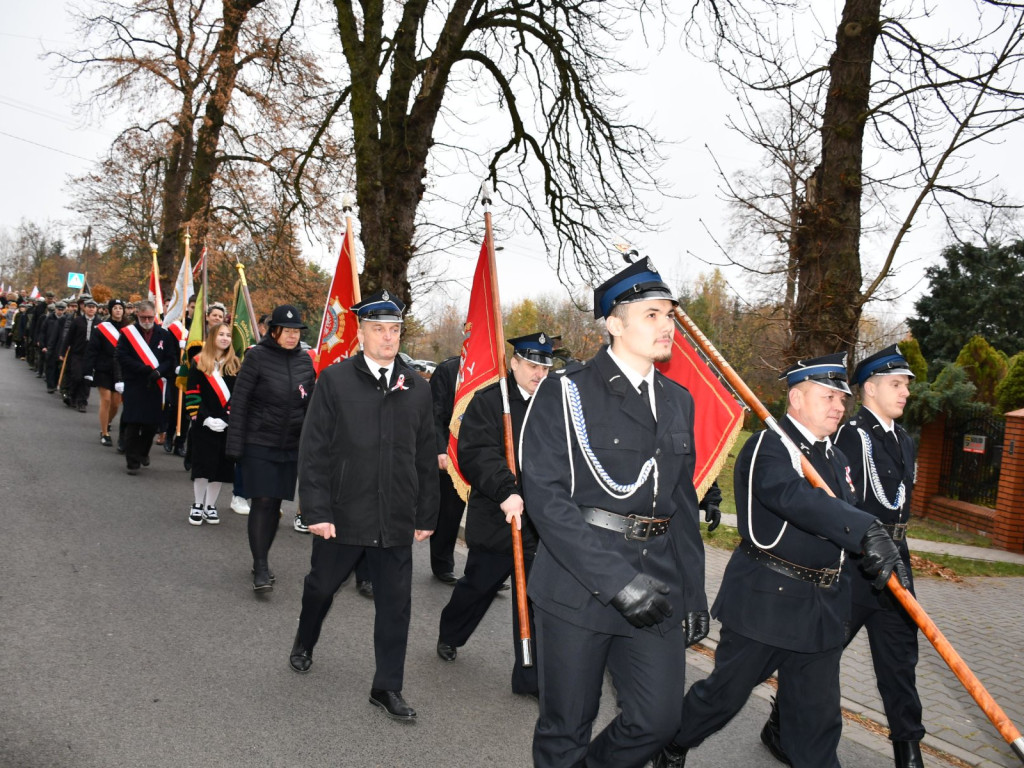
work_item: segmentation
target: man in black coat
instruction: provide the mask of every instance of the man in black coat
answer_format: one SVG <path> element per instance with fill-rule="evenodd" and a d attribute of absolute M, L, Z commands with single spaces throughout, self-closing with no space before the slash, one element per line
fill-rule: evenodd
<path fill-rule="evenodd" d="M 48 394 L 56 391 L 60 369 L 60 365 L 58 345 L 61 333 L 63 329 L 67 304 L 62 300 L 55 303 L 55 311 L 53 315 L 49 315 L 45 321 L 43 335 L 43 352 L 45 356 L 45 378 Z"/>
<path fill-rule="evenodd" d="M 67 357 L 65 376 L 68 393 L 66 403 L 69 407 L 77 407 L 78 411 L 84 413 L 88 402 L 90 381 L 85 378 L 90 372 L 85 370 L 85 358 L 89 340 L 96 324 L 97 304 L 90 295 L 83 295 L 82 313 L 73 320 L 62 349 L 62 357 Z"/>
<path fill-rule="evenodd" d="M 586 364 L 570 367 L 540 384 L 532 400 L 523 428 L 520 451 L 525 502 L 541 539 L 527 585 L 536 621 L 540 713 L 533 736 L 534 766 L 642 767 L 679 726 L 687 644 L 703 639 L 710 627 L 704 585 L 704 551 L 699 531 L 698 504 L 694 487 L 694 403 L 688 392 L 653 367 L 671 356 L 675 299 L 649 260 L 631 265 L 595 290 L 595 317 L 604 318 L 612 342 Z M 607 667 L 617 691 L 620 714 L 591 742 L 590 736 Z"/>
<path fill-rule="evenodd" d="M 839 668 L 850 598 L 848 579 L 840 575 L 846 553 L 865 553 L 860 565 L 881 586 L 895 568 L 906 583 L 904 566 L 886 530 L 873 516 L 853 506 L 855 492 L 847 459 L 829 440 L 842 418 L 848 389 L 844 353 L 797 362 L 783 374 L 789 386 L 787 416 L 779 423 L 794 445 L 786 445 L 775 431 L 766 430 L 753 434 L 741 451 L 734 470 L 735 495 L 741 542 L 729 560 L 712 614 L 723 623 L 712 675 L 692 686 L 682 705 L 682 728 L 655 761 L 656 768 L 684 765 L 686 752 L 723 727 L 742 708 L 754 686 L 778 671 L 778 706 L 782 729 L 782 747 L 795 768 L 839 768 L 836 752 L 842 729 L 839 683 Z M 810 485 L 799 468 L 801 452 L 822 477 L 836 497 Z"/>
<path fill-rule="evenodd" d="M 430 540 L 431 569 L 436 578 L 446 584 L 453 584 L 457 581 L 454 572 L 454 549 L 466 504 L 458 493 L 448 472 L 448 457 L 449 427 L 453 413 L 460 360 L 460 356 L 454 356 L 445 360 L 437 366 L 430 379 L 430 387 L 432 396 L 439 479 L 439 504 L 436 528 Z"/>
<path fill-rule="evenodd" d="M 454 661 L 459 647 L 464 645 L 485 615 L 493 599 L 513 570 L 511 523 L 521 531 L 525 566 L 528 573 L 537 548 L 537 532 L 526 513 L 520 485 L 518 460 L 515 473 L 508 468 L 504 438 L 504 412 L 499 381 L 476 392 L 461 419 L 458 446 L 459 469 L 471 487 L 466 520 L 466 540 L 469 550 L 464 576 L 457 583 L 440 619 L 437 653 L 445 661 Z M 514 348 L 508 379 L 508 397 L 514 445 L 518 444 L 529 401 L 553 364 L 551 337 L 542 332 L 507 340 Z M 518 610 L 512 611 L 515 660 L 512 676 L 513 693 L 538 696 L 536 667 L 523 667 Z M 535 636 L 531 609 L 530 636 Z M 516 606 L 520 597 L 514 589 Z"/>
<path fill-rule="evenodd" d="M 835 434 L 835 443 L 850 462 L 851 475 L 856 491 L 855 505 L 877 518 L 891 535 L 898 548 L 913 592 L 913 581 L 906 536 L 915 472 L 915 448 L 913 440 L 895 420 L 902 416 L 914 374 L 895 344 L 862 360 L 854 369 L 854 382 L 861 388 L 862 408 Z M 851 557 L 845 563 L 843 577 L 850 586 L 852 600 L 846 645 L 862 627 L 867 627 L 876 680 L 887 718 L 897 768 L 923 768 L 919 742 L 923 737 L 922 706 L 916 687 L 916 667 L 918 659 L 917 626 L 900 605 L 885 591 L 876 589 L 858 566 L 859 558 Z M 768 721 L 762 739 L 774 745 L 781 745 L 776 715 Z"/>
<path fill-rule="evenodd" d="M 123 395 L 122 421 L 128 474 L 136 475 L 140 466 L 149 466 L 149 454 L 154 436 L 160 423 L 165 388 L 178 363 L 179 349 L 176 339 L 169 331 L 155 324 L 156 313 L 154 304 L 146 299 L 137 303 L 136 323 L 122 328 L 115 355 L 124 381 L 119 385 Z"/>
<path fill-rule="evenodd" d="M 301 509 L 313 537 L 310 573 L 305 577 L 299 626 L 289 659 L 294 671 L 307 673 L 312 663 L 312 652 L 337 591 L 364 555 L 369 569 L 375 607 L 374 641 L 376 665 L 369 700 L 396 720 L 413 720 L 417 713 L 402 698 L 404 667 L 411 609 L 412 543 L 430 537 L 437 519 L 437 462 L 430 391 L 427 382 L 398 358 L 404 305 L 384 289 L 352 307 L 359 320 L 358 337 L 363 352 L 323 369 L 303 427 L 299 455 L 299 488 Z"/>

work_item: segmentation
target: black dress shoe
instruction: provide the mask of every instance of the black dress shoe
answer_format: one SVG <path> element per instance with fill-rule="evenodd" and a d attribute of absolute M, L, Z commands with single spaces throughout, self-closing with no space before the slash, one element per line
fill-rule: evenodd
<path fill-rule="evenodd" d="M 437 642 L 436 647 L 437 655 L 443 660 L 447 662 L 454 662 L 457 656 L 457 650 L 454 646 L 439 639 Z"/>
<path fill-rule="evenodd" d="M 174 449 L 173 441 L 166 440 L 163 444 L 163 448 L 165 453 L 169 454 L 173 453 Z"/>
<path fill-rule="evenodd" d="M 499 592 L 503 592 L 510 591 L 511 588 L 508 582 L 504 582 L 499 586 L 498 590 Z"/>
<path fill-rule="evenodd" d="M 374 595 L 372 581 L 367 580 L 357 582 L 357 590 L 360 595 L 369 599 L 373 599 Z"/>
<path fill-rule="evenodd" d="M 269 579 L 272 584 L 276 582 L 276 577 L 274 573 L 270 571 L 268 566 Z M 254 566 L 251 570 L 252 575 L 256 575 L 256 570 Z"/>
<path fill-rule="evenodd" d="M 312 653 L 303 646 L 297 633 L 291 651 L 289 661 L 291 668 L 298 673 L 307 673 L 312 665 Z"/>
<path fill-rule="evenodd" d="M 254 573 L 253 586 L 254 591 L 259 592 L 263 592 L 272 590 L 273 586 L 268 565 L 266 560 L 254 562 L 253 573 Z"/>
<path fill-rule="evenodd" d="M 786 765 L 791 765 L 791 762 L 783 749 L 781 743 L 780 721 L 778 703 L 776 697 L 771 697 L 772 708 L 769 717 L 762 729 L 760 736 L 762 742 L 776 759 Z"/>
<path fill-rule="evenodd" d="M 673 745 L 669 745 L 661 750 L 655 757 L 652 762 L 653 768 L 684 768 L 686 758 L 687 750 L 681 750 Z"/>
<path fill-rule="evenodd" d="M 389 717 L 396 720 L 409 721 L 416 719 L 416 712 L 404 700 L 400 692 L 377 689 L 372 689 L 369 698 L 370 703 L 383 708 Z"/>
<path fill-rule="evenodd" d="M 457 578 L 453 572 L 447 572 L 443 573 L 434 573 L 435 578 L 445 584 L 453 585 L 457 582 Z"/>
<path fill-rule="evenodd" d="M 150 457 L 148 456 L 144 456 L 140 458 L 140 462 L 143 467 L 147 467 L 150 466 Z"/>

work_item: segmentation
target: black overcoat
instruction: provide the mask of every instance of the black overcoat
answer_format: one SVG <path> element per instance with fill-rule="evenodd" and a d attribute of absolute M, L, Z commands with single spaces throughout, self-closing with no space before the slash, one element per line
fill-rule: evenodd
<path fill-rule="evenodd" d="M 163 396 L 159 382 L 150 382 L 150 373 L 153 369 L 140 358 L 123 328 L 116 351 L 117 362 L 124 383 L 122 420 L 126 423 L 159 424 L 163 405 Z M 179 345 L 174 336 L 160 325 L 155 325 L 148 344 L 157 359 L 157 369 L 167 382 L 165 386 L 173 386 L 173 375 L 179 359 Z M 143 334 L 137 323 L 133 326 Z"/>
<path fill-rule="evenodd" d="M 864 535 L 875 517 L 852 506 L 854 495 L 847 460 L 840 450 L 834 449 L 829 459 L 813 450 L 788 416 L 779 422 L 837 496 L 833 499 L 824 490 L 812 487 L 794 468 L 794 461 L 776 433 L 766 430 L 753 434 L 739 453 L 734 470 L 734 486 L 740 537 L 784 560 L 811 569 L 837 568 L 843 549 L 858 553 Z M 843 646 L 844 624 L 850 597 L 849 580 L 841 576 L 837 583 L 828 588 L 781 574 L 752 559 L 740 548 L 733 552 L 711 613 L 725 625 L 744 636 L 767 645 L 798 652 L 815 653 Z"/>
<path fill-rule="evenodd" d="M 512 550 L 510 525 L 506 521 L 499 505 L 514 493 L 523 494 L 517 479 L 519 471 L 517 459 L 516 476 L 508 467 L 504 444 L 504 422 L 500 388 L 497 382 L 476 392 L 464 414 L 460 426 L 458 448 L 459 469 L 471 487 L 468 503 L 465 532 L 466 542 L 471 549 L 510 555 Z M 515 382 L 513 374 L 508 372 L 509 403 L 514 445 L 518 445 L 527 404 Z M 537 545 L 537 532 L 527 514 L 522 515 L 522 540 L 524 553 L 534 553 Z"/>
<path fill-rule="evenodd" d="M 329 541 L 345 545 L 391 547 L 412 545 L 415 530 L 433 530 L 436 524 L 439 493 L 437 459 L 430 385 L 411 368 L 396 359 L 387 391 L 383 390 L 375 373 L 371 373 L 361 353 L 323 369 L 303 428 L 299 454 L 299 498 L 304 522 L 308 525 L 329 522 L 336 526 L 337 538 Z"/>
<path fill-rule="evenodd" d="M 902 426 L 896 423 L 895 428 L 898 444 L 889 436 L 871 411 L 862 407 L 859 412 L 840 427 L 833 439 L 849 460 L 852 478 L 857 491 L 855 504 L 887 525 L 907 523 L 910 517 L 912 491 L 916 472 L 916 452 L 914 441 Z M 897 604 L 883 591 L 875 590 L 871 585 L 872 580 L 858 566 L 859 558 L 851 558 L 846 565 L 853 593 L 852 598 L 855 603 L 895 610 Z M 892 510 L 879 500 L 866 470 L 872 460 L 884 495 L 891 506 L 895 503 L 901 481 L 905 488 L 905 497 L 900 510 Z M 913 590 L 909 548 L 905 539 L 896 542 Z"/>
<path fill-rule="evenodd" d="M 699 530 L 697 497 L 692 482 L 694 467 L 694 401 L 687 390 L 656 371 L 654 385 L 658 422 L 603 347 L 591 361 L 548 377 L 541 383 L 532 399 L 523 428 L 520 450 L 526 506 L 541 538 L 528 583 L 528 595 L 541 609 L 592 632 L 629 636 L 639 631 L 666 632 L 690 611 L 707 610 L 704 586 L 704 550 Z M 654 505 L 653 474 L 630 498 L 616 499 L 593 477 L 567 419 L 563 399 L 562 377 L 570 379 L 578 389 L 590 447 L 612 480 L 622 485 L 635 482 L 645 461 L 654 457 L 658 468 L 659 494 Z M 641 572 L 668 584 L 673 619 L 646 630 L 635 629 L 610 603 L 611 599 Z M 581 515 L 580 506 L 598 507 L 618 513 L 672 518 L 668 533 L 642 541 L 626 540 L 623 534 L 589 525 Z"/>

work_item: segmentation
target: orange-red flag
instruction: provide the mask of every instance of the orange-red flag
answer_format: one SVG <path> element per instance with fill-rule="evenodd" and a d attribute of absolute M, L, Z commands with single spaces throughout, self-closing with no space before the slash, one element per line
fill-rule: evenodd
<path fill-rule="evenodd" d="M 361 300 L 358 280 L 353 228 L 350 219 L 347 215 L 345 234 L 324 312 L 317 347 L 319 358 L 317 368 L 318 373 L 331 364 L 355 354 L 358 350 L 357 330 L 358 324 L 348 309 Z"/>
<path fill-rule="evenodd" d="M 714 374 L 685 336 L 677 324 L 674 332 L 672 357 L 669 362 L 657 364 L 658 370 L 687 389 L 695 401 L 695 434 L 696 466 L 693 481 L 699 499 L 703 497 L 725 463 L 729 451 L 736 441 L 743 422 L 743 408 Z"/>
<path fill-rule="evenodd" d="M 497 316 L 486 240 L 481 249 L 473 281 L 467 318 L 464 328 L 464 335 L 447 451 L 449 462 L 448 471 L 452 478 L 454 486 L 464 500 L 468 499 L 469 487 L 458 468 L 457 453 L 458 436 L 462 417 L 476 391 L 496 381 L 499 375 L 498 329 L 495 325 Z"/>

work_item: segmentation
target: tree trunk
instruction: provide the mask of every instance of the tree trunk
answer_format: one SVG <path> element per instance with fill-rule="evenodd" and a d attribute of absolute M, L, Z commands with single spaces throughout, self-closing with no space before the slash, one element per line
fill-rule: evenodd
<path fill-rule="evenodd" d="M 791 334 L 788 361 L 840 351 L 850 351 L 856 342 L 862 306 L 860 256 L 861 183 L 865 118 L 868 113 L 874 48 L 880 29 L 880 0 L 847 0 L 837 32 L 836 49 L 829 63 L 830 81 L 821 131 L 822 142 L 821 161 L 816 177 L 816 197 L 802 208 L 800 226 L 796 234 L 796 256 L 798 263 L 798 293 L 791 321 Z"/>
<path fill-rule="evenodd" d="M 175 278 L 175 264 L 181 240 L 180 235 L 185 193 L 191 168 L 194 147 L 191 122 L 183 117 L 173 134 L 173 142 L 168 149 L 162 195 L 161 236 L 158 248 L 158 261 L 162 292 Z M 190 98 L 186 97 L 185 102 L 189 102 Z M 162 313 L 163 307 L 158 309 Z"/>

